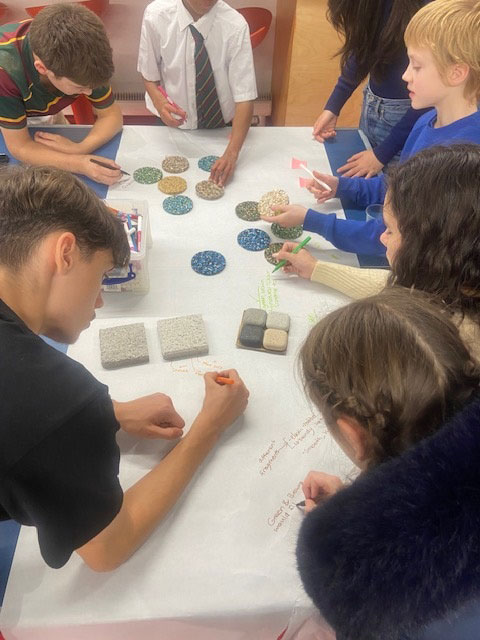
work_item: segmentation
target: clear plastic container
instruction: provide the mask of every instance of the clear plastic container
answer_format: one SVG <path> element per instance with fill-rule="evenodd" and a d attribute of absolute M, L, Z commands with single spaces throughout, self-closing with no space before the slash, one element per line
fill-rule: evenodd
<path fill-rule="evenodd" d="M 116 269 L 109 273 L 109 277 L 102 283 L 102 290 L 106 292 L 122 292 L 126 291 L 139 294 L 143 294 L 148 293 L 149 289 L 148 262 L 148 250 L 152 245 L 151 231 L 149 222 L 148 203 L 145 201 L 108 199 L 104 202 L 111 208 L 123 213 L 142 217 L 142 231 L 139 246 L 131 250 L 131 257 L 129 266 L 124 269 Z"/>

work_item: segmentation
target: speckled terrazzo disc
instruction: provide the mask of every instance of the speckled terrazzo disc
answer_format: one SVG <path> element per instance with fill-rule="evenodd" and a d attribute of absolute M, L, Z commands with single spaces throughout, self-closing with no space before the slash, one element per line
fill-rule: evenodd
<path fill-rule="evenodd" d="M 283 239 L 287 240 L 291 240 L 299 238 L 303 232 L 303 228 L 301 225 L 288 228 L 280 226 L 274 222 L 271 226 L 272 233 L 276 236 Z"/>
<path fill-rule="evenodd" d="M 237 239 L 240 246 L 250 251 L 260 251 L 268 247 L 271 241 L 270 237 L 265 231 L 254 228 L 247 229 L 238 234 Z"/>
<path fill-rule="evenodd" d="M 239 203 L 236 207 L 235 210 L 236 215 L 243 220 L 252 222 L 253 221 L 258 221 L 260 218 L 258 210 L 258 203 L 254 201 L 247 201 Z"/>
<path fill-rule="evenodd" d="M 189 162 L 187 158 L 183 156 L 166 156 L 162 163 L 162 167 L 164 171 L 177 174 L 186 171 L 189 167 Z"/>
<path fill-rule="evenodd" d="M 276 253 L 282 249 L 283 243 L 272 243 L 265 249 L 264 253 L 265 259 L 270 263 L 274 265 L 278 265 L 279 260 L 275 259 L 272 254 Z"/>
<path fill-rule="evenodd" d="M 224 188 L 217 185 L 211 180 L 206 180 L 198 183 L 195 188 L 197 196 L 204 199 L 209 200 L 214 200 L 219 198 L 224 195 Z"/>
<path fill-rule="evenodd" d="M 207 172 L 210 172 L 212 168 L 215 163 L 219 158 L 220 157 L 213 155 L 209 155 L 211 156 L 205 156 L 199 159 L 198 163 L 198 167 L 203 170 Z"/>
<path fill-rule="evenodd" d="M 209 276 L 218 274 L 226 267 L 226 260 L 224 256 L 218 252 L 214 251 L 203 251 L 194 255 L 191 260 L 192 269 L 199 274 Z"/>
<path fill-rule="evenodd" d="M 258 205 L 258 210 L 260 215 L 273 216 L 278 214 L 271 210 L 271 206 L 276 205 L 285 205 L 289 204 L 289 197 L 287 193 L 283 190 L 279 189 L 280 190 L 273 190 L 264 194 L 260 199 Z"/>
<path fill-rule="evenodd" d="M 172 196 L 166 198 L 163 202 L 163 207 L 166 212 L 173 215 L 182 215 L 187 213 L 191 211 L 193 207 L 193 202 L 189 197 L 180 195 Z"/>
<path fill-rule="evenodd" d="M 169 176 L 162 179 L 158 181 L 158 189 L 164 193 L 169 194 L 177 194 L 181 193 L 186 190 L 187 186 L 187 182 L 182 178 L 173 176 Z"/>
<path fill-rule="evenodd" d="M 163 178 L 163 174 L 160 169 L 153 167 L 141 167 L 143 168 L 136 169 L 133 174 L 133 178 L 137 183 L 144 184 L 153 184 Z"/>

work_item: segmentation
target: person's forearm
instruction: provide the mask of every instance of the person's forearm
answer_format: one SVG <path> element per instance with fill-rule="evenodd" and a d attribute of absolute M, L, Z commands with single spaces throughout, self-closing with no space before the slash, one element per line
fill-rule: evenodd
<path fill-rule="evenodd" d="M 336 263 L 329 263 L 321 261 L 317 261 L 311 276 L 311 281 L 328 286 L 354 299 L 358 299 L 379 293 L 387 284 L 388 277 L 390 272 L 386 269 L 364 269 Z"/>
<path fill-rule="evenodd" d="M 231 137 L 226 149 L 225 153 L 232 153 L 238 156 L 250 128 L 253 114 L 253 101 L 245 101 L 236 104 L 235 114 L 232 123 L 232 128 Z"/>
<path fill-rule="evenodd" d="M 10 151 L 15 158 L 21 162 L 29 165 L 38 166 L 50 166 L 66 170 L 75 173 L 82 173 L 81 155 L 72 154 L 68 154 L 53 150 L 42 144 L 30 140 Z"/>
<path fill-rule="evenodd" d="M 160 92 L 158 88 L 159 81 L 149 81 L 143 78 L 144 85 L 147 93 L 151 99 L 154 106 L 159 112 L 164 104 L 167 100 Z"/>
<path fill-rule="evenodd" d="M 214 446 L 219 436 L 213 429 L 205 429 L 207 418 L 200 414 L 193 423 L 189 432 L 159 464 L 126 492 L 121 510 L 112 522 L 100 533 L 77 551 L 88 566 L 97 571 L 109 571 L 118 567 L 140 546 L 176 502 L 200 465 Z"/>
<path fill-rule="evenodd" d="M 113 138 L 122 129 L 123 123 L 123 117 L 119 105 L 115 103 L 107 109 L 108 113 L 103 114 L 101 110 L 97 110 L 97 119 L 89 133 L 83 141 L 78 143 L 79 153 L 89 154 L 91 153 Z"/>

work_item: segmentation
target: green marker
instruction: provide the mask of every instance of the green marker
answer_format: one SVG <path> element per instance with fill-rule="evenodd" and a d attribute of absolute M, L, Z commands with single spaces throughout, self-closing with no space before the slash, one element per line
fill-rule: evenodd
<path fill-rule="evenodd" d="M 307 236 L 302 242 L 293 249 L 292 254 L 296 254 L 311 240 L 311 236 Z M 284 259 L 279 262 L 275 267 L 272 273 L 274 273 L 281 268 L 286 265 L 288 261 Z"/>

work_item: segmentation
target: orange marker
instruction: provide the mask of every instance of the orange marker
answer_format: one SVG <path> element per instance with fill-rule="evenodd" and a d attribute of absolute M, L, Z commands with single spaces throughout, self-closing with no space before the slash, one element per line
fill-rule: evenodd
<path fill-rule="evenodd" d="M 221 376 L 217 376 L 216 378 L 216 382 L 218 383 L 225 384 L 234 384 L 234 380 L 226 377 Z"/>

